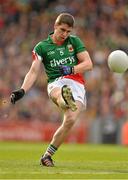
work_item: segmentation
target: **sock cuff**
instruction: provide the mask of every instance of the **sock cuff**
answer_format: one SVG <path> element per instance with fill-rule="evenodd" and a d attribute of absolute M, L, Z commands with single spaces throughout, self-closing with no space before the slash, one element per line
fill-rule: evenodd
<path fill-rule="evenodd" d="M 51 144 L 49 145 L 56 150 L 58 149 L 58 148 Z"/>

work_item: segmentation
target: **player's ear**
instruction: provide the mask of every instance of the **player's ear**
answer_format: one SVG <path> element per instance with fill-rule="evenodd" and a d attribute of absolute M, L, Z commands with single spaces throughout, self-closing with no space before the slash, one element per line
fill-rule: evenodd
<path fill-rule="evenodd" d="M 57 25 L 58 26 L 55 22 L 54 27 L 54 29 L 57 29 Z"/>

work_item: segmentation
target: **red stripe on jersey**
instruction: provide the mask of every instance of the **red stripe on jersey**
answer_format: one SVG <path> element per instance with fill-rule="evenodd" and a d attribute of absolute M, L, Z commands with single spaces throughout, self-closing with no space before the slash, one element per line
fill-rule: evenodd
<path fill-rule="evenodd" d="M 32 52 L 32 57 L 33 61 L 37 60 L 38 58 L 37 54 L 33 51 Z"/>
<path fill-rule="evenodd" d="M 77 74 L 73 74 L 65 76 L 63 77 L 66 78 L 72 79 L 84 85 L 85 83 L 84 76 L 82 74 L 78 73 Z"/>

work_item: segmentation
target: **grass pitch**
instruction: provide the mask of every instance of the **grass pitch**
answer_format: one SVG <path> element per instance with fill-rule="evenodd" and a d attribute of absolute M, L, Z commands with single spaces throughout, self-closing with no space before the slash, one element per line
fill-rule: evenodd
<path fill-rule="evenodd" d="M 0 179 L 128 179 L 128 147 L 123 147 L 115 145 L 92 145 L 86 144 L 82 145 L 74 144 L 66 144 L 62 145 L 56 154 L 53 158 L 55 161 L 55 167 L 42 167 L 39 165 L 39 161 L 41 154 L 46 150 L 47 144 L 38 143 L 4 142 L 0 142 Z"/>

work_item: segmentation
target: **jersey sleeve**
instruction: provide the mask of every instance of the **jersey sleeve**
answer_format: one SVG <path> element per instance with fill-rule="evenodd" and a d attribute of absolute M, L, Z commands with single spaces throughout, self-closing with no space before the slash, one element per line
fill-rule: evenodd
<path fill-rule="evenodd" d="M 80 38 L 76 36 L 74 36 L 73 41 L 73 45 L 75 49 L 76 53 L 82 52 L 86 50 L 86 48 L 84 44 Z"/>
<path fill-rule="evenodd" d="M 34 48 L 32 51 L 32 59 L 34 60 L 38 60 L 42 61 L 43 60 L 42 53 L 41 42 L 39 42 Z"/>

